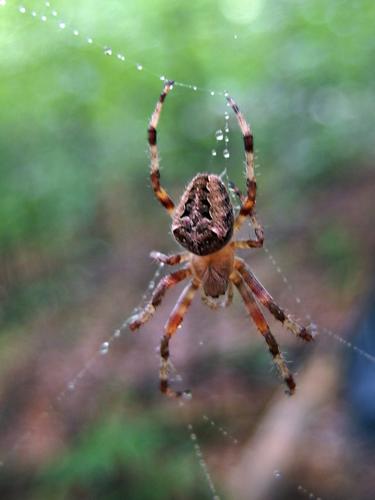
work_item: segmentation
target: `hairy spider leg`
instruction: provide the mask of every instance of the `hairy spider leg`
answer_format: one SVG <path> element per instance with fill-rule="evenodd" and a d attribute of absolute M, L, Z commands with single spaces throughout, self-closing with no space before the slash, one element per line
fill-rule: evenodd
<path fill-rule="evenodd" d="M 262 227 L 259 222 L 256 218 L 254 211 L 253 215 L 249 216 L 255 231 L 256 239 L 238 240 L 234 242 L 234 247 L 239 249 L 258 248 L 263 247 L 264 237 L 264 232 Z M 246 199 L 238 187 L 231 181 L 229 181 L 229 187 L 239 199 L 242 205 Z"/>
<path fill-rule="evenodd" d="M 243 259 L 236 257 L 235 260 L 235 267 L 241 275 L 246 283 L 250 288 L 253 293 L 259 300 L 270 312 L 274 317 L 282 323 L 284 327 L 291 331 L 296 336 L 301 338 L 306 341 L 313 341 L 313 335 L 303 326 L 302 326 L 297 322 L 288 314 L 282 309 L 278 305 L 270 294 L 252 272 Z"/>
<path fill-rule="evenodd" d="M 255 213 L 256 193 L 257 187 L 254 168 L 254 141 L 250 126 L 246 121 L 244 117 L 240 111 L 238 106 L 232 97 L 228 96 L 227 101 L 232 108 L 237 118 L 238 123 L 243 135 L 246 164 L 246 173 L 247 195 L 244 199 L 241 195 L 240 197 L 242 204 L 238 215 L 235 221 L 234 228 L 238 230 L 247 217 L 251 217 L 257 239 L 263 243 L 264 237 L 264 232 L 261 224 L 257 221 Z M 239 190 L 235 190 L 236 194 L 240 194 Z"/>
<path fill-rule="evenodd" d="M 156 128 L 158 123 L 163 103 L 174 82 L 172 81 L 167 81 L 157 103 L 149 123 L 148 132 L 148 141 L 150 150 L 151 162 L 151 168 L 150 175 L 152 187 L 156 197 L 172 217 L 175 205 L 171 198 L 163 187 L 161 186 L 160 181 L 159 158 L 157 144 L 157 132 Z"/>
<path fill-rule="evenodd" d="M 242 277 L 237 273 L 232 273 L 231 279 L 237 288 L 241 296 L 250 315 L 259 331 L 263 336 L 267 344 L 275 365 L 278 371 L 286 384 L 288 388 L 287 392 L 291 395 L 294 393 L 296 385 L 292 375 L 289 370 L 280 352 L 277 342 L 271 332 L 264 316 L 260 310 L 251 292 L 247 287 Z"/>
<path fill-rule="evenodd" d="M 170 388 L 168 379 L 169 367 L 169 357 L 170 353 L 169 348 L 169 342 L 172 337 L 183 320 L 185 314 L 192 301 L 196 291 L 200 284 L 192 280 L 185 288 L 182 292 L 174 308 L 171 313 L 165 326 L 164 334 L 161 340 L 160 349 L 161 362 L 159 374 L 160 380 L 160 391 L 164 394 L 170 397 L 179 397 L 190 392 L 186 390 L 181 392 L 177 392 Z"/>
<path fill-rule="evenodd" d="M 191 271 L 189 267 L 186 267 L 167 275 L 162 278 L 159 282 L 155 289 L 149 302 L 140 313 L 135 315 L 132 321 L 128 327 L 134 332 L 153 317 L 156 307 L 160 305 L 165 294 L 168 289 L 173 286 L 185 279 L 191 275 Z"/>
<path fill-rule="evenodd" d="M 178 253 L 179 254 L 166 255 L 157 251 L 153 251 L 150 253 L 150 257 L 156 260 L 161 263 L 173 266 L 187 261 L 189 260 L 189 256 L 188 252 Z"/>

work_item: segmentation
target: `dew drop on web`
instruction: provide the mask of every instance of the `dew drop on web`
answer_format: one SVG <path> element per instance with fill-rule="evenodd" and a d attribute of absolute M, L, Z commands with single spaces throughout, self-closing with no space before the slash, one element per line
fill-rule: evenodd
<path fill-rule="evenodd" d="M 107 354 L 109 349 L 109 343 L 107 342 L 103 342 L 100 348 L 100 353 L 103 355 Z"/>
<path fill-rule="evenodd" d="M 217 141 L 222 141 L 224 137 L 223 131 L 220 129 L 216 131 L 215 136 Z"/>

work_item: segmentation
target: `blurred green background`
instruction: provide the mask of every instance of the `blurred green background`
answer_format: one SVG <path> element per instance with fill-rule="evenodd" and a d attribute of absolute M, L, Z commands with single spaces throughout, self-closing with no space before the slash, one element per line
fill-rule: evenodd
<path fill-rule="evenodd" d="M 229 121 L 229 159 L 223 159 L 224 143 L 215 141 L 215 130 L 224 129 L 227 108 L 221 92 L 228 89 L 253 127 L 257 154 L 259 194 L 258 213 L 265 226 L 268 252 L 255 252 L 247 259 L 280 302 L 304 321 L 314 320 L 348 339 L 373 281 L 374 229 L 374 48 L 375 4 L 370 1 L 221 0 L 184 3 L 172 0 L 82 2 L 0 2 L 0 82 L 0 295 L 1 451 L 0 492 L 2 498 L 174 498 L 213 498 L 186 426 L 194 422 L 212 480 L 222 498 L 298 498 L 298 484 L 324 498 L 370 498 L 371 482 L 362 464 L 372 465 L 364 440 L 352 434 L 350 407 L 344 411 L 347 366 L 353 352 L 323 333 L 313 348 L 302 346 L 272 323 L 302 380 L 304 369 L 325 356 L 333 371 L 324 378 L 324 368 L 317 385 L 332 388 L 329 394 L 317 395 L 311 423 L 287 445 L 295 456 L 275 465 L 287 472 L 276 485 L 272 473 L 258 495 L 250 496 L 242 468 L 262 424 L 285 398 L 270 365 L 267 352 L 238 300 L 231 310 L 215 313 L 195 303 L 172 350 L 180 373 L 193 390 L 193 400 L 182 408 L 159 397 L 157 386 L 157 346 L 164 322 L 178 295 L 173 291 L 153 321 L 136 336 L 124 333 L 103 359 L 96 359 L 71 393 L 64 392 L 67 385 L 140 301 L 156 267 L 147 256 L 152 249 L 171 253 L 177 248 L 170 235 L 167 216 L 153 197 L 148 177 L 147 124 L 162 87 L 161 75 L 189 85 L 176 85 L 164 107 L 158 134 L 162 166 L 162 179 L 176 201 L 192 176 L 201 171 L 226 172 L 237 185 L 244 186 L 242 139 L 232 114 Z M 207 424 L 206 414 L 238 438 L 238 446 Z M 305 456 L 304 449 L 321 438 L 322 452 Z M 299 393 L 301 409 L 314 397 Z M 356 448 L 343 461 L 342 450 L 354 444 Z M 326 433 L 333 440 L 327 452 Z"/>

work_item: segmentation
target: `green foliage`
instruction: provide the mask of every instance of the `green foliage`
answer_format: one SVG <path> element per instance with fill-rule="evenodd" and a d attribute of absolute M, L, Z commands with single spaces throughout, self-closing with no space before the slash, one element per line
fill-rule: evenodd
<path fill-rule="evenodd" d="M 337 225 L 330 225 L 321 233 L 317 237 L 315 245 L 317 256 L 324 262 L 332 282 L 336 284 L 338 288 L 346 288 L 349 284 L 353 285 L 356 274 L 358 271 L 356 264 L 355 266 L 357 251 L 355 240 L 344 228 Z"/>
<path fill-rule="evenodd" d="M 2 9 L 0 42 L 2 46 L 0 104 L 2 110 L 0 144 L 2 153 L 0 199 L 0 246 L 8 252 L 20 245 L 58 243 L 69 240 L 94 220 L 102 194 L 116 183 L 131 188 L 141 182 L 145 189 L 136 194 L 144 199 L 150 196 L 147 184 L 146 124 L 161 86 L 157 78 L 147 73 L 137 72 L 132 61 L 140 60 L 147 69 L 208 88 L 229 88 L 253 125 L 263 173 L 263 190 L 289 186 L 291 177 L 306 186 L 333 173 L 341 176 L 347 164 L 365 164 L 372 151 L 373 93 L 374 75 L 372 65 L 375 7 L 372 1 L 356 3 L 339 1 L 285 2 L 202 2 L 181 7 L 181 3 L 159 0 L 155 2 L 108 2 L 99 12 L 89 0 L 76 3 L 54 2 L 53 6 L 62 14 L 55 20 L 45 8 L 50 20 L 43 23 L 9 5 Z M 160 142 L 166 182 L 181 187 L 192 174 L 205 168 L 222 169 L 222 158 L 210 159 L 214 130 L 222 125 L 223 99 L 178 88 L 170 98 L 160 125 Z M 242 150 L 238 130 L 233 126 L 231 176 L 237 182 L 241 181 Z M 92 35 L 97 42 L 113 48 L 113 56 L 105 57 L 98 46 L 85 43 L 84 33 Z M 126 63 L 114 59 L 118 50 L 125 54 Z M 67 20 L 66 30 L 57 29 L 59 19 Z M 29 0 L 24 5 L 28 10 L 39 7 Z M 80 29 L 80 37 L 71 35 L 74 26 Z"/>
<path fill-rule="evenodd" d="M 292 213 L 320 188 L 356 173 L 373 161 L 375 3 L 371 0 L 356 2 L 337 0 L 228 0 L 189 2 L 166 0 L 51 1 L 50 10 L 37 0 L 25 0 L 26 14 L 20 14 L 12 1 L 0 10 L 0 109 L 0 291 L 2 300 L 0 318 L 5 326 L 23 321 L 47 308 L 69 305 L 86 292 L 86 275 L 97 277 L 99 257 L 104 253 L 128 251 L 124 256 L 124 283 L 136 268 L 138 254 L 145 255 L 159 241 L 166 250 L 167 218 L 153 198 L 149 184 L 146 127 L 161 88 L 160 75 L 204 88 L 206 92 L 197 92 L 178 86 L 171 92 L 162 115 L 158 137 L 162 160 L 162 178 L 176 197 L 193 174 L 207 169 L 220 174 L 225 166 L 219 146 L 216 158 L 211 156 L 216 130 L 223 127 L 226 106 L 223 95 L 211 96 L 209 90 L 230 91 L 252 125 L 260 168 L 259 187 L 273 213 Z M 37 473 L 34 499 L 100 498 L 125 499 L 209 498 L 208 487 L 200 475 L 196 482 L 197 463 L 185 434 L 180 442 L 177 430 L 164 427 L 153 414 L 131 417 L 114 414 L 96 420 L 50 464 Z M 331 227 L 327 221 L 327 231 L 317 237 L 316 254 L 329 262 L 335 279 L 350 280 L 349 270 L 356 253 L 344 228 Z M 235 120 L 231 116 L 229 176 L 237 185 L 243 186 L 243 143 Z M 257 358 L 237 357 L 230 364 L 243 370 L 252 364 L 244 376 L 253 376 L 253 368 L 263 364 L 263 352 Z M 104 56 L 104 47 L 112 47 L 113 56 Z M 64 31 L 57 26 L 62 19 L 68 24 Z M 49 19 L 44 24 L 39 17 L 44 11 Z M 125 54 L 125 63 L 116 58 L 118 52 Z M 145 70 L 137 72 L 136 63 L 141 61 Z M 31 9 L 38 11 L 38 20 L 30 16 Z M 60 12 L 56 19 L 50 14 L 51 8 Z M 86 36 L 93 36 L 94 45 L 87 44 Z M 80 33 L 77 37 L 71 33 L 76 27 Z"/>
<path fill-rule="evenodd" d="M 179 435 L 179 429 L 172 427 L 167 428 L 161 425 L 156 415 L 149 414 L 144 416 L 123 416 L 116 414 L 98 422 L 81 434 L 77 441 L 42 472 L 37 481 L 41 486 L 37 489 L 36 498 L 41 499 L 89 498 L 94 499 L 106 498 L 115 500 L 126 498 L 130 500 L 142 499 L 189 498 L 210 498 L 201 482 L 195 482 L 196 475 L 200 473 L 193 456 L 186 453 L 186 446 L 190 444 L 185 435 Z"/>

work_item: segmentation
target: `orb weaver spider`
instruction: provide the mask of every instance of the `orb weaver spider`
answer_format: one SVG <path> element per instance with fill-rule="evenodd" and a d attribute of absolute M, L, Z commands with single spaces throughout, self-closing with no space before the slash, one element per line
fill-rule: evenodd
<path fill-rule="evenodd" d="M 148 138 L 151 160 L 151 184 L 156 197 L 172 217 L 172 233 L 179 244 L 188 251 L 168 256 L 158 252 L 151 252 L 151 257 L 162 263 L 173 266 L 179 264 L 184 264 L 180 269 L 163 277 L 155 288 L 150 300 L 140 313 L 133 317 L 129 326 L 132 331 L 136 330 L 152 318 L 156 308 L 160 305 L 167 290 L 185 279 L 189 279 L 166 323 L 160 346 L 160 389 L 163 394 L 174 398 L 189 393 L 190 391 L 177 392 L 170 387 L 168 379 L 169 365 L 169 342 L 182 322 L 197 290 L 201 291 L 203 301 L 212 308 L 218 307 L 213 299 L 226 294 L 225 307 L 231 303 L 233 295 L 233 285 L 237 288 L 249 314 L 265 341 L 272 356 L 275 365 L 286 385 L 288 394 L 293 394 L 296 386 L 293 376 L 290 372 L 260 308 L 259 303 L 266 307 L 272 315 L 296 336 L 306 341 L 313 340 L 312 331 L 296 322 L 292 317 L 280 308 L 269 293 L 257 279 L 243 259 L 235 256 L 236 249 L 259 248 L 263 246 L 264 236 L 263 228 L 256 218 L 255 208 L 256 198 L 256 181 L 254 171 L 253 137 L 250 127 L 233 99 L 227 95 L 227 101 L 235 114 L 243 136 L 246 162 L 247 193 L 244 197 L 236 187 L 233 188 L 240 199 L 241 205 L 238 215 L 234 218 L 234 212 L 227 189 L 219 176 L 208 173 L 197 174 L 187 186 L 177 206 L 160 183 L 159 159 L 157 145 L 157 126 L 164 101 L 174 82 L 167 80 L 148 126 Z M 235 240 L 233 235 L 249 217 L 255 231 L 255 239 Z"/>

